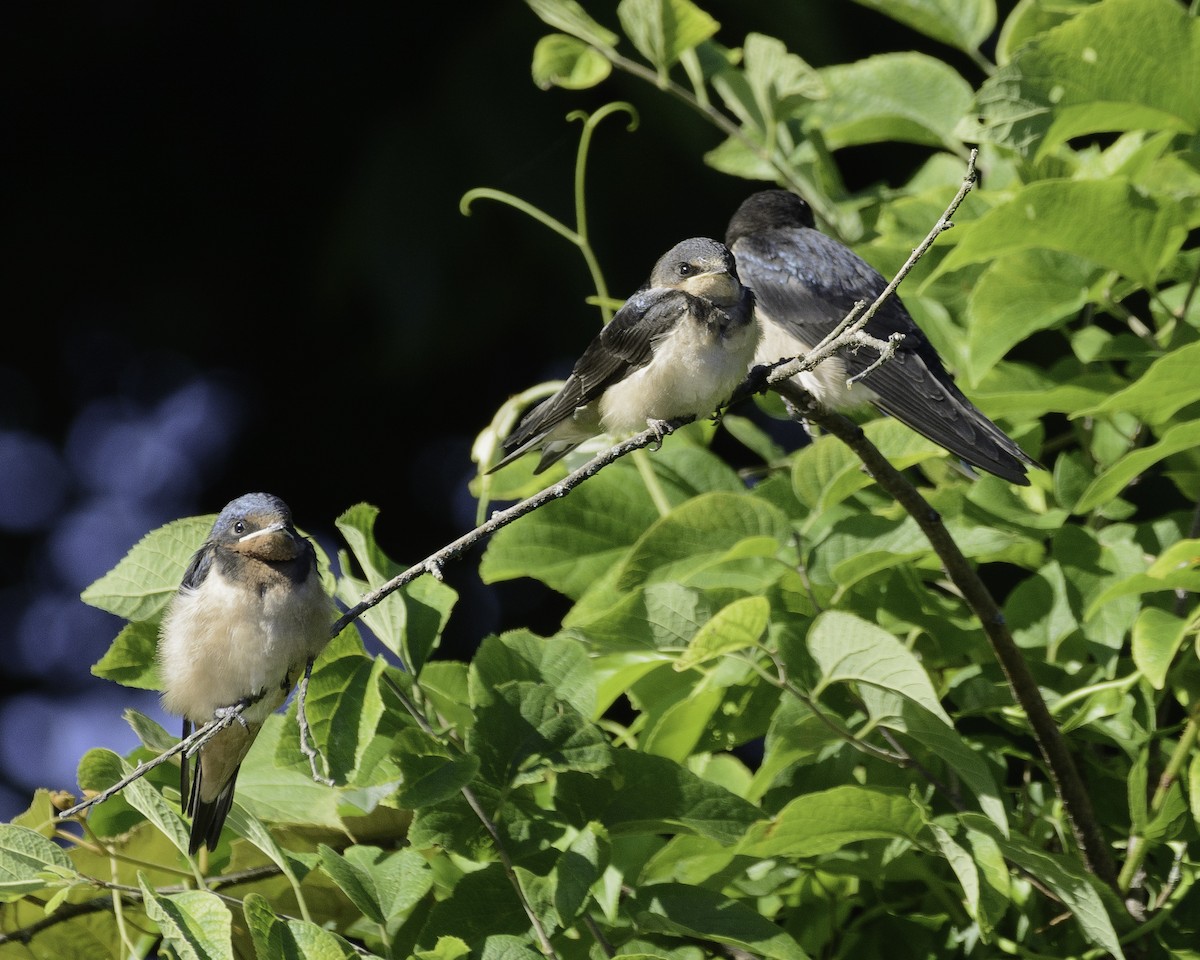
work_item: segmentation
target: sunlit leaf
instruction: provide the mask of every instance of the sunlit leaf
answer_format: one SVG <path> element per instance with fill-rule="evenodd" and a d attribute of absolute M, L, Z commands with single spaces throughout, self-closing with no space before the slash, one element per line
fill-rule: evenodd
<path fill-rule="evenodd" d="M 194 890 L 163 896 L 158 895 L 139 877 L 147 916 L 158 925 L 164 944 L 181 960 L 233 960 L 234 955 L 231 942 L 232 918 L 229 908 L 216 894 L 208 891 Z"/>
<path fill-rule="evenodd" d="M 623 28 L 638 51 L 658 69 L 664 71 L 678 61 L 682 54 L 716 34 L 719 24 L 707 13 L 687 0 L 621 0 L 617 12 Z"/>
<path fill-rule="evenodd" d="M 875 10 L 926 35 L 965 52 L 977 50 L 994 29 L 996 21 L 996 10 L 993 0 L 855 0 L 860 4 Z"/>
<path fill-rule="evenodd" d="M 977 220 L 959 223 L 958 243 L 935 270 L 934 277 L 974 263 L 986 263 L 1015 252 L 1036 249 L 1059 251 L 1112 269 L 1147 286 L 1153 286 L 1161 271 L 1182 245 L 1187 232 L 1179 205 L 1141 193 L 1127 181 L 1116 178 L 1100 181 L 1074 181 L 1052 180 L 1035 182 L 1017 191 L 1009 200 L 992 208 Z M 1121 222 L 1121 231 L 1110 229 L 1113 222 Z"/>
<path fill-rule="evenodd" d="M 602 83 L 612 72 L 612 62 L 591 47 L 574 37 L 558 34 L 552 34 L 539 39 L 534 51 L 532 69 L 533 80 L 541 89 L 548 89 L 553 86 L 572 90 L 587 89 Z"/>
<path fill-rule="evenodd" d="M 82 592 L 81 599 L 86 603 L 130 620 L 149 620 L 158 615 L 178 588 L 187 564 L 210 531 L 216 516 L 208 515 L 173 521 L 148 533 L 134 545 L 116 566 Z"/>
<path fill-rule="evenodd" d="M 1128 387 L 1108 397 L 1102 402 L 1077 411 L 1073 418 L 1101 416 L 1117 412 L 1131 413 L 1140 420 L 1153 425 L 1164 423 L 1185 406 L 1200 399 L 1200 377 L 1195 376 L 1200 361 L 1200 342 L 1193 342 L 1170 351 L 1155 361 Z"/>
<path fill-rule="evenodd" d="M 1033 37 L 979 89 L 976 110 L 980 121 L 963 127 L 964 138 L 1001 143 L 1027 153 L 1044 152 L 1074 137 L 1092 133 L 1146 128 L 1196 132 L 1200 127 L 1200 22 L 1175 0 L 1109 0 L 1091 5 L 1063 24 Z"/>
<path fill-rule="evenodd" d="M 772 818 L 751 828 L 737 848 L 740 854 L 752 857 L 813 857 L 836 851 L 849 844 L 878 839 L 916 839 L 922 828 L 922 812 L 905 793 L 878 790 L 855 785 L 847 785 L 796 797 Z"/>
<path fill-rule="evenodd" d="M 739 948 L 755 956 L 784 960 L 806 960 L 808 955 L 791 936 L 750 907 L 713 891 L 678 883 L 650 884 L 638 891 L 629 907 L 639 929 L 647 933 L 683 937 L 690 941 L 698 937 Z"/>
<path fill-rule="evenodd" d="M 954 132 L 958 119 L 971 105 L 971 89 L 964 79 L 945 63 L 920 53 L 899 52 L 877 55 L 855 63 L 831 66 L 821 69 L 820 76 L 830 94 L 815 103 L 805 112 L 806 122 L 819 130 L 827 146 L 833 150 L 864 144 L 894 141 L 931 145 L 962 151 L 961 139 Z"/>

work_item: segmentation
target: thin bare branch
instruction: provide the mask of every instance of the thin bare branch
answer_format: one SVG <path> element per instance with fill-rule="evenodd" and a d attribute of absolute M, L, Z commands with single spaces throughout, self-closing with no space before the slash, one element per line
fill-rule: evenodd
<path fill-rule="evenodd" d="M 240 703 L 221 716 L 200 727 L 152 760 L 139 763 L 132 772 L 111 786 L 64 811 L 56 818 L 61 821 L 75 817 L 84 810 L 111 797 L 135 780 L 141 777 L 173 756 L 182 753 L 190 757 L 221 730 L 236 722 L 241 722 L 241 714 L 246 705 Z"/>
<path fill-rule="evenodd" d="M 600 470 L 633 451 L 653 445 L 695 418 L 684 418 L 661 423 L 655 428 L 650 428 L 600 453 L 556 483 L 549 486 L 530 497 L 494 514 L 487 521 L 365 595 L 333 624 L 331 635 L 335 636 L 369 609 L 378 604 L 390 594 L 425 573 L 441 569 L 447 561 L 457 558 L 486 537 L 551 501 L 562 498 Z"/>

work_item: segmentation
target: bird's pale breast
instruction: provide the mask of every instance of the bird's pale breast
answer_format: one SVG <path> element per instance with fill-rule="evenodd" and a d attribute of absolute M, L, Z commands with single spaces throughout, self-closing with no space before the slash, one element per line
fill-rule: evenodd
<path fill-rule="evenodd" d="M 657 343 L 652 361 L 607 390 L 600 401 L 601 422 L 607 432 L 617 434 L 637 432 L 645 428 L 647 419 L 663 420 L 692 415 L 703 416 L 727 400 L 744 378 L 753 358 L 759 332 L 756 322 L 725 330 L 723 336 L 714 325 L 684 320 Z"/>

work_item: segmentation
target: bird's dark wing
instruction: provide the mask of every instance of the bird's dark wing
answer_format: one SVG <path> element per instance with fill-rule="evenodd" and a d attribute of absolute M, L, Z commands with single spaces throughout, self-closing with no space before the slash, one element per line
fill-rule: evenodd
<path fill-rule="evenodd" d="M 865 332 L 883 341 L 897 332 L 905 336 L 893 358 L 863 376 L 861 383 L 877 394 L 876 406 L 911 428 L 971 464 L 1017 484 L 1027 485 L 1026 466 L 1039 466 L 981 412 L 957 387 L 933 347 L 896 296 L 890 297 L 865 327 Z M 861 298 L 871 302 L 886 288 L 886 280 L 851 250 L 812 228 L 769 230 L 739 238 L 733 247 L 742 281 L 754 291 L 763 316 L 780 325 L 809 348 L 831 332 Z M 869 347 L 841 353 L 849 378 L 863 373 L 879 356 Z"/>
<path fill-rule="evenodd" d="M 672 329 L 688 309 L 691 297 L 685 292 L 663 288 L 650 288 L 639 292 L 629 299 L 587 347 L 560 391 L 532 409 L 505 442 L 506 450 L 529 449 L 541 437 L 580 407 L 592 402 L 602 395 L 605 389 L 651 361 L 655 341 Z"/>
<path fill-rule="evenodd" d="M 211 541 L 207 541 L 192 557 L 184 573 L 181 583 L 181 589 L 196 589 L 205 579 L 212 566 L 215 547 Z"/>
<path fill-rule="evenodd" d="M 733 248 L 741 281 L 752 290 L 761 311 L 810 348 L 833 331 L 859 299 L 873 300 L 887 285 L 883 277 L 848 248 L 814 229 L 778 228 L 744 236 L 738 239 Z M 907 312 L 893 296 L 868 324 L 868 331 L 883 340 L 897 331 L 927 342 Z M 871 362 L 866 358 L 860 365 L 860 369 Z"/>

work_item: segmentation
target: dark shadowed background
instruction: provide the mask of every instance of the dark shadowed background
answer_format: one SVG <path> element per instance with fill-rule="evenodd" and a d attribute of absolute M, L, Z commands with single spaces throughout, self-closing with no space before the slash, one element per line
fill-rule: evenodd
<path fill-rule="evenodd" d="M 468 218 L 458 212 L 461 195 L 479 185 L 508 190 L 571 223 L 573 165 L 581 125 L 565 115 L 623 98 L 639 107 L 641 126 L 630 134 L 619 117 L 601 125 L 590 159 L 588 193 L 594 244 L 614 296 L 630 294 L 665 249 L 688 235 L 721 236 L 731 211 L 756 185 L 718 175 L 700 160 L 722 137 L 702 119 L 642 82 L 617 76 L 593 92 L 538 91 L 529 78 L 532 49 L 546 29 L 524 4 L 493 2 L 415 16 L 406 4 L 166 5 L 143 2 L 8 6 L 3 15 L 4 349 L 0 356 L 0 628 L 5 650 L 0 718 L 0 818 L 16 815 L 37 786 L 74 790 L 77 759 L 93 745 L 125 752 L 136 743 L 120 712 L 132 705 L 164 721 L 155 698 L 90 676 L 121 622 L 80 602 L 79 591 L 110 569 L 145 532 L 173 518 L 216 511 L 238 494 L 267 489 L 289 501 L 300 525 L 333 551 L 335 516 L 361 500 L 380 507 L 379 540 L 398 562 L 415 562 L 474 527 L 469 444 L 508 395 L 567 371 L 599 322 L 584 261 L 565 241 L 510 208 L 479 201 Z M 977 79 L 969 65 L 848 0 L 702 2 L 721 23 L 720 42 L 737 47 L 749 30 L 775 35 L 816 67 L 898 49 L 929 49 Z M 561 610 L 536 584 L 482 586 L 470 555 L 445 570 L 461 595 L 442 654 L 466 657 L 487 632 L 523 623 L 550 633 Z M 849 150 L 839 158 L 850 188 L 906 180 L 922 151 Z M 584 3 L 600 22 L 616 27 L 615 3 Z"/>

